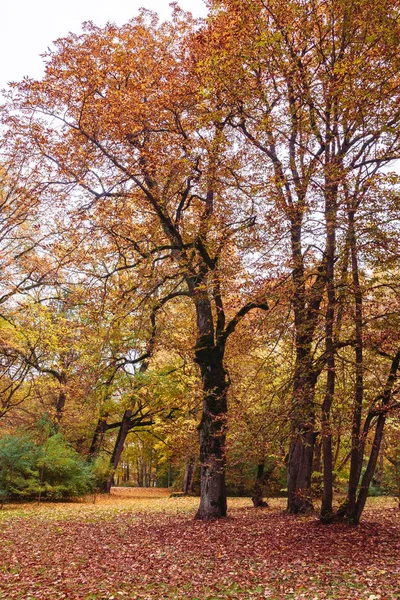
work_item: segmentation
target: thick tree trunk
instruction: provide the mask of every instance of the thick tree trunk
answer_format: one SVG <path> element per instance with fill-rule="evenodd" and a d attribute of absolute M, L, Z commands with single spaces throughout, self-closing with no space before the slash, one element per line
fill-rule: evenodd
<path fill-rule="evenodd" d="M 197 349 L 196 354 L 196 360 L 200 367 L 203 386 L 203 415 L 199 426 L 200 442 L 200 479 L 201 495 L 200 506 L 196 515 L 196 519 L 207 520 L 217 519 L 226 516 L 227 508 L 225 477 L 225 469 L 226 461 L 225 450 L 227 407 L 227 394 L 228 386 L 226 374 L 223 364 L 223 353 L 216 347 L 209 349 Z"/>
<path fill-rule="evenodd" d="M 325 264 L 324 259 L 320 264 L 316 278 L 308 293 L 306 289 L 301 237 L 302 233 L 302 210 L 293 216 L 291 226 L 291 241 L 293 264 L 292 276 L 294 289 L 293 306 L 295 319 L 296 339 L 296 361 L 293 385 L 291 422 L 292 436 L 289 450 L 287 479 L 288 483 L 288 500 L 287 509 L 289 513 L 295 514 L 307 512 L 313 509 L 311 498 L 311 482 L 314 441 L 315 408 L 314 404 L 315 388 L 318 375 L 313 366 L 312 346 L 323 293 L 326 283 Z"/>
<path fill-rule="evenodd" d="M 294 409 L 292 415 L 292 438 L 289 449 L 287 478 L 288 484 L 288 496 L 287 511 L 292 514 L 306 513 L 313 509 L 311 494 L 311 482 L 315 436 L 314 431 L 315 414 L 314 403 L 314 394 L 315 384 L 310 373 L 311 369 L 310 360 L 304 360 L 304 353 L 296 370 L 294 385 L 293 400 Z"/>
<path fill-rule="evenodd" d="M 313 423 L 305 423 L 299 424 L 296 437 L 292 440 L 289 451 L 288 470 L 288 505 L 287 509 L 289 513 L 294 514 L 310 512 L 313 508 L 311 497 L 311 482 L 313 455 L 314 433 L 314 428 Z"/>

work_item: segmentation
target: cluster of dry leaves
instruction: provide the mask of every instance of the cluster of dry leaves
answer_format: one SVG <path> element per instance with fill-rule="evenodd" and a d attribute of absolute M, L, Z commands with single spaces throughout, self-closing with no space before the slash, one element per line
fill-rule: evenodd
<path fill-rule="evenodd" d="M 218 599 L 319 599 L 323 598 L 381 600 L 400 598 L 400 513 L 393 507 L 372 506 L 367 509 L 364 520 L 358 528 L 340 524 L 322 526 L 315 517 L 297 518 L 283 513 L 280 505 L 273 503 L 270 509 L 254 510 L 243 500 L 232 501 L 229 518 L 212 523 L 194 521 L 193 517 L 198 501 L 194 499 L 142 498 L 134 499 L 113 497 L 105 502 L 13 507 L 2 511 L 0 523 L 0 599 L 5 600 L 93 600 L 185 598 L 193 600 Z"/>

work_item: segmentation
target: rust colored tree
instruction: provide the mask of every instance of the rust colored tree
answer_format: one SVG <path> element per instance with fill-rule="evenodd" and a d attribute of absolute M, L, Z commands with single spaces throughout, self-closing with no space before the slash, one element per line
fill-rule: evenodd
<path fill-rule="evenodd" d="M 363 183 L 391 160 L 399 156 L 399 58 L 397 50 L 399 39 L 398 2 L 382 2 L 377 5 L 367 1 L 295 1 L 286 2 L 254 0 L 244 3 L 233 0 L 214 3 L 207 31 L 199 34 L 199 44 L 204 46 L 199 69 L 206 84 L 219 98 L 227 113 L 229 124 L 254 151 L 254 172 L 263 173 L 266 206 L 273 202 L 279 215 L 287 222 L 288 253 L 286 265 L 292 276 L 292 299 L 296 336 L 296 362 L 293 384 L 291 421 L 292 433 L 288 464 L 288 510 L 294 514 L 311 509 L 311 477 L 316 417 L 315 390 L 323 361 L 327 373 L 326 391 L 322 407 L 322 437 L 324 466 L 327 476 L 323 501 L 323 514 L 328 520 L 332 514 L 332 487 L 329 474 L 332 470 L 331 409 L 335 394 L 335 322 L 338 310 L 336 288 L 339 226 L 347 209 L 345 202 L 347 178 L 354 177 Z M 317 353 L 320 326 L 324 327 L 325 348 L 323 355 Z"/>
<path fill-rule="evenodd" d="M 172 23 L 158 25 L 156 18 L 146 13 L 120 29 L 110 24 L 103 29 L 88 24 L 85 34 L 57 41 L 57 51 L 48 57 L 46 75 L 42 81 L 25 81 L 14 88 L 8 123 L 13 127 L 10 138 L 24 140 L 26 148 L 49 183 L 46 190 L 48 201 L 58 200 L 79 207 L 74 218 L 76 227 L 84 223 L 84 229 L 110 237 L 120 249 L 120 264 L 114 270 L 115 274 L 135 268 L 146 270 L 147 278 L 131 295 L 140 293 L 149 298 L 178 294 L 186 296 L 192 304 L 197 333 L 194 357 L 200 369 L 203 388 L 203 412 L 200 425 L 201 501 L 197 517 L 201 519 L 219 518 L 226 515 L 225 466 L 225 445 L 228 380 L 224 362 L 225 347 L 236 326 L 250 310 L 268 308 L 262 287 L 248 283 L 240 292 L 234 281 L 241 271 L 247 239 L 251 239 L 254 220 L 251 201 L 237 184 L 244 178 L 241 153 L 229 139 L 227 122 L 219 112 L 217 103 L 205 97 L 198 83 L 191 73 L 188 45 L 192 38 L 193 24 L 176 11 Z"/>

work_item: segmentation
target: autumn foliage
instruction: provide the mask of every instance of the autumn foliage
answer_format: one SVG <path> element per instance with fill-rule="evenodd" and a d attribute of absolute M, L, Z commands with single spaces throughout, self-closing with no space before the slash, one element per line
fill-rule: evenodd
<path fill-rule="evenodd" d="M 0 344 L 0 412 L 5 435 L 29 431 L 35 444 L 41 444 L 38 422 L 45 416 L 51 424 L 49 437 L 61 435 L 103 476 L 98 487 L 109 491 L 114 481 L 132 482 L 132 471 L 139 485 L 177 482 L 186 492 L 200 491 L 199 520 L 213 520 L 227 515 L 227 487 L 252 496 L 254 504 L 261 507 L 267 486 L 288 497 L 287 512 L 298 515 L 312 511 L 316 497 L 322 499 L 321 520 L 359 523 L 371 485 L 388 492 L 396 489 L 399 458 L 390 443 L 398 439 L 399 301 L 399 183 L 394 161 L 400 157 L 400 114 L 399 1 L 295 0 L 288 1 L 211 1 L 209 19 L 198 22 L 175 6 L 171 21 L 163 23 L 146 10 L 124 26 L 86 24 L 83 33 L 60 39 L 46 56 L 46 73 L 41 81 L 27 79 L 11 85 L 2 108 L 2 173 L 0 241 L 2 249 Z"/>
<path fill-rule="evenodd" d="M 298 519 L 282 512 L 282 504 L 274 502 L 270 511 L 252 510 L 240 499 L 232 501 L 231 518 L 212 523 L 193 521 L 197 501 L 193 499 L 167 499 L 165 493 L 151 496 L 147 490 L 143 494 L 119 495 L 95 503 L 43 506 L 38 510 L 25 505 L 13 508 L 2 515 L 0 538 L 2 546 L 2 570 L 0 576 L 0 598 L 15 599 L 29 598 L 78 600 L 189 598 L 196 600 L 229 598 L 233 600 L 262 599 L 280 600 L 292 598 L 391 600 L 398 597 L 399 527 L 398 513 L 391 503 L 371 505 L 367 512 L 367 522 L 355 528 L 345 524 L 335 524 L 328 529 L 312 517 Z"/>

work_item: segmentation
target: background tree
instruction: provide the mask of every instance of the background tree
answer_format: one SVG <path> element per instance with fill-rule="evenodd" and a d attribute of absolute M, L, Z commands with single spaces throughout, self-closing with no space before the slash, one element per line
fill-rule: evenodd
<path fill-rule="evenodd" d="M 201 76 L 230 111 L 229 123 L 255 151 L 254 168 L 263 169 L 266 204 L 273 201 L 278 212 L 288 223 L 289 264 L 292 277 L 292 301 L 296 331 L 296 366 L 293 384 L 292 438 L 288 466 L 288 511 L 296 513 L 309 509 L 315 421 L 315 387 L 321 368 L 314 362 L 318 321 L 324 320 L 325 334 L 324 360 L 327 366 L 327 380 L 322 422 L 325 471 L 331 471 L 330 414 L 335 391 L 335 317 L 337 310 L 335 278 L 339 217 L 346 193 L 346 178 L 351 173 L 361 183 L 398 155 L 398 80 L 399 66 L 396 48 L 398 37 L 398 6 L 396 2 L 383 2 L 373 8 L 370 2 L 290 2 L 286 3 L 254 1 L 244 4 L 233 1 L 215 3 L 207 34 L 201 33 L 198 41 L 203 47 Z M 332 514 L 330 485 L 327 481 L 322 511 L 328 517 Z M 324 292 L 327 300 L 322 312 Z"/>

